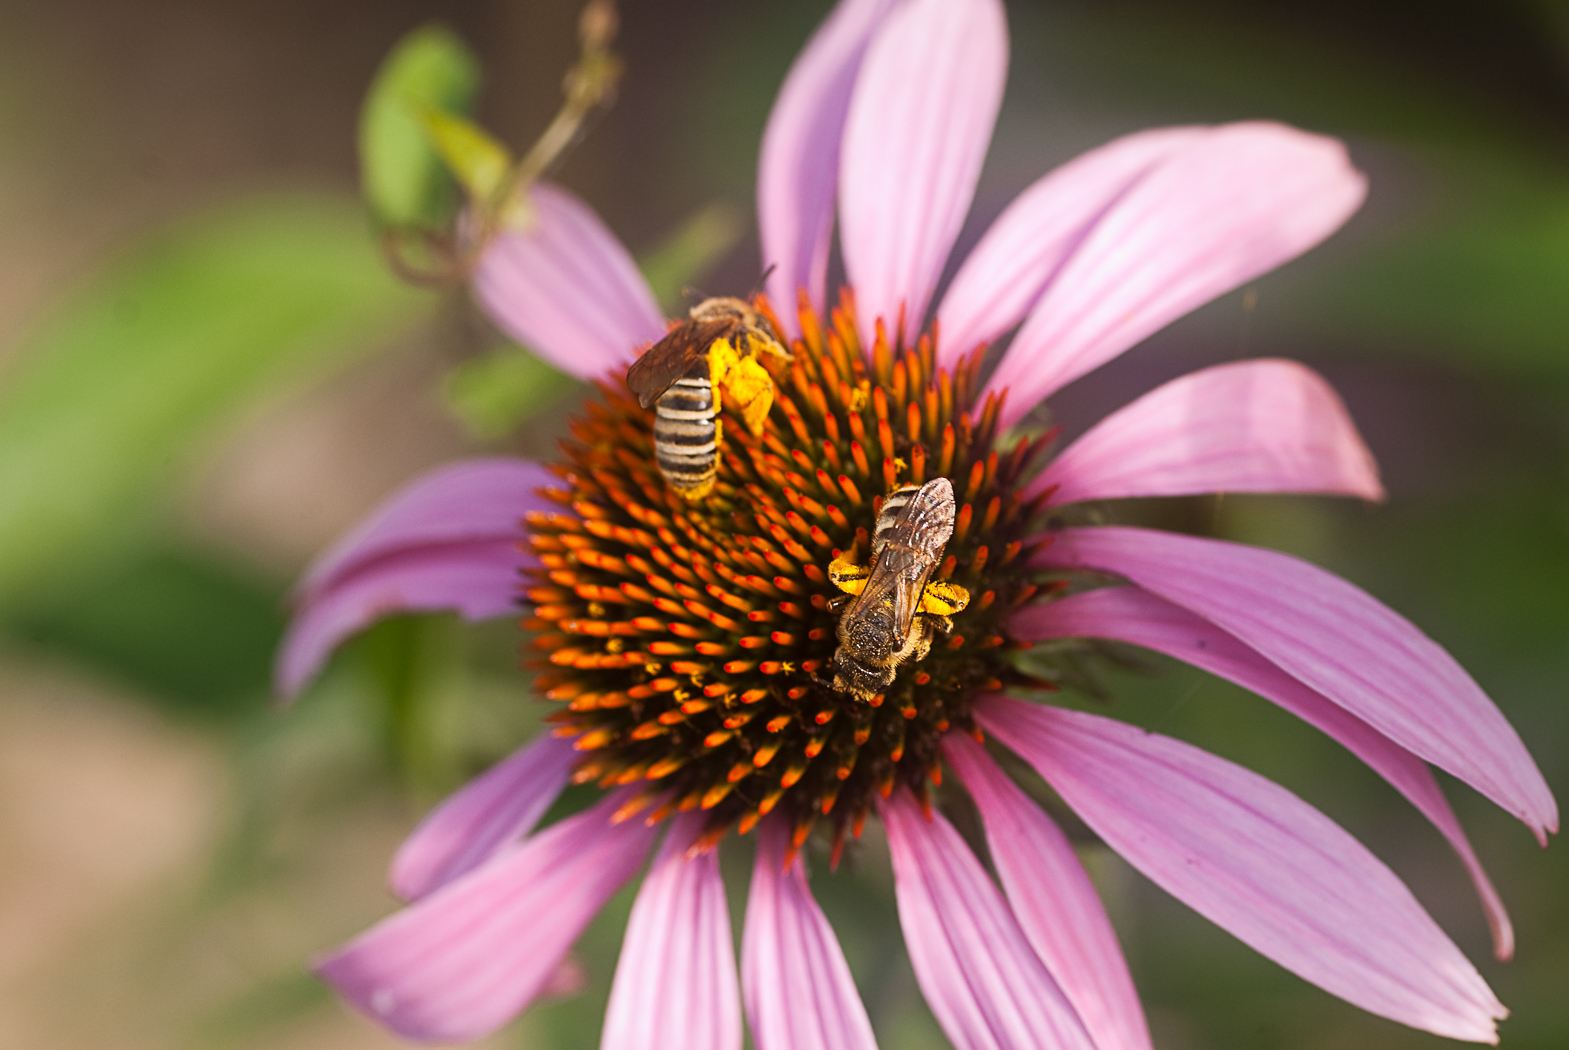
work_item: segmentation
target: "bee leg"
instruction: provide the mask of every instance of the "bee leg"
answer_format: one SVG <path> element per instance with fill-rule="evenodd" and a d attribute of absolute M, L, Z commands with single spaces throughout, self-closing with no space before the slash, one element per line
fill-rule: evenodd
<path fill-rule="evenodd" d="M 944 615 L 937 615 L 927 614 L 923 617 L 935 632 L 946 636 L 951 634 L 954 626 L 951 617 Z"/>
<path fill-rule="evenodd" d="M 715 480 L 714 476 L 709 476 L 690 488 L 677 489 L 678 494 L 690 502 L 698 502 L 708 497 L 715 487 Z"/>
<path fill-rule="evenodd" d="M 761 435 L 774 398 L 774 387 L 772 378 L 767 371 L 755 358 L 749 356 L 737 359 L 726 370 L 722 382 L 726 395 L 754 435 Z"/>
<path fill-rule="evenodd" d="M 935 616 L 945 617 L 961 611 L 968 605 L 970 598 L 969 592 L 963 587 L 944 581 L 935 581 L 927 584 L 921 599 L 920 611 Z"/>
<path fill-rule="evenodd" d="M 870 567 L 856 565 L 842 558 L 834 558 L 828 569 L 828 576 L 831 582 L 842 591 L 849 595 L 858 595 L 863 592 L 870 576 Z"/>
<path fill-rule="evenodd" d="M 706 353 L 709 365 L 709 380 L 715 387 L 724 382 L 730 371 L 741 359 L 737 351 L 726 338 L 718 338 L 710 345 Z"/>
<path fill-rule="evenodd" d="M 930 616 L 918 615 L 915 622 L 912 626 L 912 636 L 907 648 L 907 655 L 903 658 L 912 664 L 919 663 L 927 656 L 932 645 L 934 636 L 934 625 Z"/>
<path fill-rule="evenodd" d="M 850 594 L 841 594 L 827 600 L 827 612 L 834 613 L 839 612 L 851 599 L 854 596 Z"/>
<path fill-rule="evenodd" d="M 759 353 L 767 353 L 786 362 L 794 362 L 794 354 L 781 343 L 771 338 L 756 341 Z"/>

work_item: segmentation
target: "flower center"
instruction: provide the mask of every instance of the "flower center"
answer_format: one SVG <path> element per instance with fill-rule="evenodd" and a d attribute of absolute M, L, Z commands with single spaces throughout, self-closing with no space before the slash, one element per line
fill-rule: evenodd
<path fill-rule="evenodd" d="M 641 786 L 616 816 L 655 819 L 697 807 L 712 814 L 700 846 L 711 846 L 733 827 L 744 833 L 775 808 L 791 815 L 798 847 L 824 815 L 832 820 L 835 860 L 848 832 L 857 836 L 874 801 L 903 781 L 925 802 L 929 784 L 940 782 L 939 736 L 953 727 L 976 732 L 969 708 L 974 694 L 1028 681 L 1005 656 L 1015 646 L 1005 628 L 1007 617 L 1042 591 L 1026 542 L 1040 497 L 1026 502 L 1021 490 L 1044 439 L 997 448 L 998 397 L 976 405 L 981 350 L 958 360 L 952 373 L 935 367 L 936 333 L 922 334 L 913 348 L 890 347 L 880 331 L 867 367 L 857 338 L 852 296 L 845 290 L 827 325 L 803 302 L 793 362 L 766 361 L 777 395 L 760 438 L 726 412 L 715 487 L 696 503 L 672 492 L 655 463 L 653 416 L 617 385 L 605 385 L 563 445 L 562 488 L 548 492 L 565 510 L 528 516 L 529 539 L 542 562 L 527 593 L 535 614 L 523 623 L 539 652 L 537 689 L 565 706 L 548 719 L 583 752 L 575 781 Z M 864 565 L 885 494 L 938 477 L 950 478 L 957 505 L 953 534 L 932 577 L 967 588 L 972 600 L 920 662 L 901 664 L 887 692 L 868 701 L 832 689 L 839 593 L 825 571 L 837 555 Z"/>

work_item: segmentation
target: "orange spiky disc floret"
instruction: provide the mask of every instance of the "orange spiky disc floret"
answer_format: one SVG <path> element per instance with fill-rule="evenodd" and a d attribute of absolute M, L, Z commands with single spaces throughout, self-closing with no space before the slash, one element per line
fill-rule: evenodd
<path fill-rule="evenodd" d="M 832 818 L 836 841 L 862 824 L 875 800 L 903 781 L 922 798 L 940 775 L 937 739 L 952 727 L 978 733 L 969 713 L 973 695 L 1026 681 L 1005 657 L 1013 645 L 1004 625 L 1019 606 L 1042 595 L 1026 541 L 1039 499 L 1026 503 L 1020 490 L 1045 439 L 997 450 L 998 399 L 975 405 L 981 350 L 961 359 L 952 373 L 935 367 L 935 333 L 923 334 L 913 348 L 890 347 L 880 332 L 868 367 L 857 340 L 852 298 L 844 292 L 826 327 L 804 303 L 793 364 L 769 361 L 777 396 L 760 438 L 730 420 L 712 496 L 693 504 L 669 489 L 654 463 L 651 410 L 644 410 L 618 385 L 603 384 L 563 446 L 562 487 L 548 492 L 563 510 L 527 517 L 528 540 L 542 563 L 527 587 L 536 687 L 562 707 L 548 719 L 584 753 L 574 779 L 609 786 L 643 783 L 646 790 L 617 816 L 658 821 L 677 810 L 710 810 L 704 847 L 776 810 L 790 814 L 802 842 L 822 815 Z M 967 587 L 973 600 L 921 663 L 904 665 L 884 697 L 871 704 L 826 687 L 837 642 L 826 567 L 841 552 L 863 563 L 884 493 L 940 476 L 951 479 L 958 505 L 954 534 L 934 577 Z"/>

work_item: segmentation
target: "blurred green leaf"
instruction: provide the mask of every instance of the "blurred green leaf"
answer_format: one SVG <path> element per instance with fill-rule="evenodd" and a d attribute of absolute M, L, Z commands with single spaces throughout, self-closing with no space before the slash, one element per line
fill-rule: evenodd
<path fill-rule="evenodd" d="M 1397 351 L 1437 354 L 1493 370 L 1520 373 L 1569 371 L 1569 190 L 1560 190 L 1487 214 L 1472 213 L 1428 222 L 1410 235 L 1390 240 L 1322 271 L 1284 298 L 1294 325 L 1365 347 L 1370 341 Z"/>
<path fill-rule="evenodd" d="M 460 629 L 454 615 L 397 615 L 377 622 L 356 639 L 352 658 L 359 660 L 383 723 L 384 751 L 409 794 L 423 803 L 432 803 L 461 782 L 451 719 L 453 701 L 463 691 L 465 672 Z"/>
<path fill-rule="evenodd" d="M 133 685 L 149 697 L 185 714 L 234 717 L 248 713 L 269 690 L 273 655 L 284 627 L 279 593 L 235 571 L 233 567 L 183 551 L 156 549 L 142 552 L 115 569 L 49 595 L 47 600 L 8 617 L 7 631 L 45 649 L 89 665 Z"/>
<path fill-rule="evenodd" d="M 13 599 L 16 592 L 122 530 L 125 514 L 146 503 L 189 445 L 265 385 L 306 367 L 322 368 L 409 326 L 432 300 L 399 284 L 385 271 L 371 245 L 357 208 L 335 198 L 278 197 L 247 201 L 181 224 L 136 246 L 68 296 L 15 350 L 12 365 L 0 378 L 0 605 Z"/>
<path fill-rule="evenodd" d="M 428 108 L 456 113 L 467 112 L 480 83 L 479 62 L 462 40 L 443 26 L 432 24 L 414 30 L 401 39 L 381 65 L 366 96 L 361 113 L 359 140 L 363 192 L 375 218 L 386 226 L 439 226 L 454 205 L 451 180 L 421 125 L 419 114 Z"/>
<path fill-rule="evenodd" d="M 301 968 L 260 979 L 242 993 L 199 1016 L 190 1024 L 187 1037 L 180 1045 L 211 1050 L 254 1044 L 259 1036 L 293 1023 L 330 1002 L 332 997 L 329 987 L 308 970 Z"/>
<path fill-rule="evenodd" d="M 670 314 L 684 314 L 683 295 L 689 284 L 702 278 L 737 245 L 746 232 L 746 217 L 734 206 L 721 202 L 706 206 L 687 219 L 664 243 L 639 261 L 639 266 L 661 306 Z"/>
<path fill-rule="evenodd" d="M 418 109 L 420 122 L 430 142 L 444 162 L 473 200 L 489 202 L 499 194 L 511 169 L 512 159 L 507 148 L 473 122 L 431 106 L 423 106 Z"/>
<path fill-rule="evenodd" d="M 448 406 L 475 437 L 487 440 L 501 437 L 545 406 L 560 400 L 577 385 L 577 381 L 553 368 L 527 351 L 507 346 L 457 365 L 444 377 L 443 392 Z"/>

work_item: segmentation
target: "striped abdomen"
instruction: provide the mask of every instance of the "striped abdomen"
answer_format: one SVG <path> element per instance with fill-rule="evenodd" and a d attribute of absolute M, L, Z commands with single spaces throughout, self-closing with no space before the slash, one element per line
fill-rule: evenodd
<path fill-rule="evenodd" d="M 715 392 L 709 378 L 709 365 L 705 359 L 697 363 L 658 398 L 653 429 L 657 464 L 668 483 L 687 498 L 700 498 L 712 488 L 717 466 L 720 431 Z"/>
<path fill-rule="evenodd" d="M 887 496 L 879 512 L 875 523 L 872 546 L 873 552 L 880 552 L 886 541 L 888 531 L 894 527 L 899 512 L 919 490 L 919 485 L 905 485 Z"/>
<path fill-rule="evenodd" d="M 890 543 L 907 549 L 936 564 L 953 533 L 955 520 L 955 504 L 951 482 L 946 478 L 939 477 L 920 485 L 905 485 L 888 495 L 878 513 L 872 538 L 872 554 L 875 561 Z"/>

